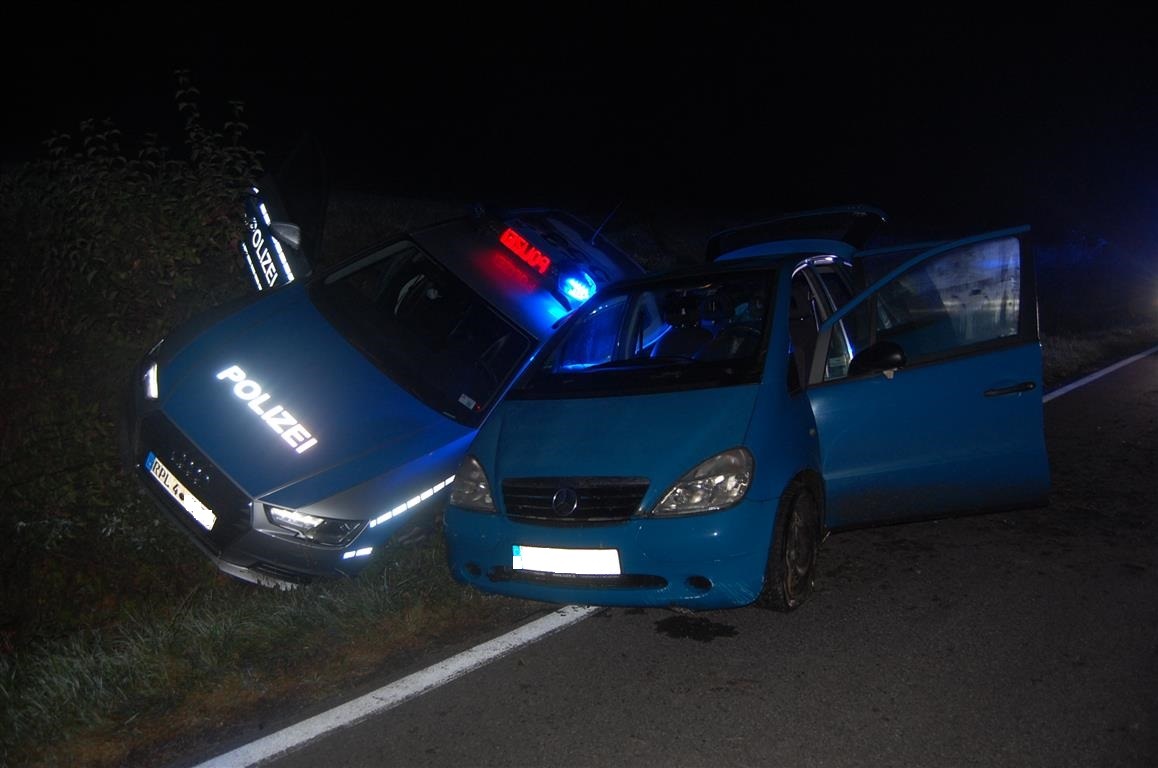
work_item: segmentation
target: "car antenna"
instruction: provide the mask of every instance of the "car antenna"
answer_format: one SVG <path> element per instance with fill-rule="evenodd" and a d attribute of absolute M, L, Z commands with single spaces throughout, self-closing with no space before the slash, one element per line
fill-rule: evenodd
<path fill-rule="evenodd" d="M 621 199 L 604 219 L 597 229 L 593 233 L 590 244 L 594 245 L 597 238 L 600 234 L 602 230 L 615 214 L 621 206 L 623 201 Z"/>

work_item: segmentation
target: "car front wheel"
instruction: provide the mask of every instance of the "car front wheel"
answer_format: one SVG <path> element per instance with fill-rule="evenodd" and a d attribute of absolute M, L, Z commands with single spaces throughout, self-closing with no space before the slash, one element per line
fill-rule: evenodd
<path fill-rule="evenodd" d="M 807 599 L 813 588 L 817 558 L 821 541 L 820 512 L 814 493 L 802 481 L 794 481 L 781 497 L 774 534 L 766 567 L 763 589 L 757 602 L 763 607 L 782 612 L 794 610 Z"/>

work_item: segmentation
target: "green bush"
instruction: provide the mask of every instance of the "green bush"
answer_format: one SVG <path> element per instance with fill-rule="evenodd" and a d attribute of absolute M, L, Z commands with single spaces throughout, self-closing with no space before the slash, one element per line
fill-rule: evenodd
<path fill-rule="evenodd" d="M 74 134 L 57 133 L 47 140 L 45 157 L 0 174 L 0 235 L 4 243 L 4 269 L 0 278 L 0 318 L 6 330 L 0 374 L 0 398 L 5 403 L 0 430 L 0 569 L 6 586 L 0 601 L 0 631 L 8 644 L 100 624 L 126 604 L 172 590 L 174 582 L 131 565 L 134 561 L 170 559 L 187 551 L 156 515 L 142 505 L 118 465 L 116 432 L 120 389 L 136 358 L 193 310 L 221 302 L 245 290 L 238 254 L 243 192 L 261 173 L 260 153 L 245 146 L 240 104 L 231 104 L 233 117 L 218 130 L 206 126 L 199 107 L 199 93 L 185 72 L 178 72 L 175 103 L 183 124 L 183 143 L 173 150 L 149 134 L 132 150 L 122 145 L 122 132 L 111 124 L 85 120 Z"/>

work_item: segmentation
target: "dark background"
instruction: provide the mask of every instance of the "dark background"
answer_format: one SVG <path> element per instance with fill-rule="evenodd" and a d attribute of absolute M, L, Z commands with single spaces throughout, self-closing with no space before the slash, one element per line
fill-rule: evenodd
<path fill-rule="evenodd" d="M 307 133 L 323 147 L 334 186 L 422 198 L 557 204 L 584 209 L 727 211 L 751 217 L 830 204 L 864 202 L 885 208 L 898 229 L 952 234 L 1029 223 L 1050 239 L 1089 237 L 1149 250 L 1158 232 L 1158 98 L 1155 31 L 1130 13 L 1080 6 L 1025 12 L 979 5 L 895 11 L 869 6 L 855 13 L 839 5 L 741 4 L 686 6 L 673 4 L 385 5 L 358 14 L 338 4 L 281 6 L 237 4 L 217 6 L 56 6 L 34 11 L 5 47 L 4 161 L 24 159 L 53 129 L 69 132 L 84 118 L 111 118 L 130 139 L 141 131 L 177 132 L 173 70 L 189 68 L 207 116 L 217 118 L 231 98 L 245 103 L 250 145 L 263 149 L 274 168 Z"/>

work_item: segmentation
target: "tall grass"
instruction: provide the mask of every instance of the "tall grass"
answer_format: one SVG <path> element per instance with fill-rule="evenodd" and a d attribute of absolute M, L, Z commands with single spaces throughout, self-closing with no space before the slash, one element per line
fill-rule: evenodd
<path fill-rule="evenodd" d="M 207 706 L 219 724 L 254 706 L 271 705 L 286 697 L 308 700 L 332 694 L 341 686 L 354 684 L 378 671 L 384 658 L 421 650 L 435 634 L 447 641 L 477 630 L 498 616 L 527 615 L 535 608 L 519 601 L 489 598 L 455 584 L 449 577 L 440 537 L 431 537 L 421 544 L 386 548 L 358 579 L 318 583 L 288 591 L 263 590 L 222 577 L 205 579 L 174 604 L 153 606 L 148 612 L 127 611 L 116 624 L 45 641 L 0 659 L 0 740 L 6 760 L 47 764 L 122 764 L 132 750 L 147 763 L 146 752 L 160 754 L 169 735 L 201 724 Z"/>

